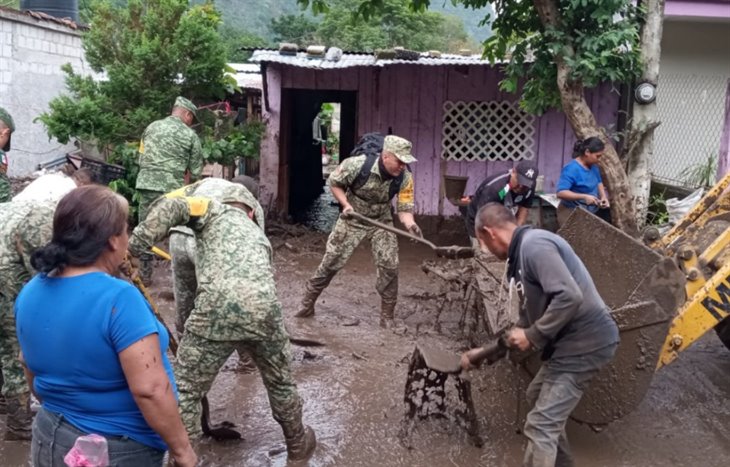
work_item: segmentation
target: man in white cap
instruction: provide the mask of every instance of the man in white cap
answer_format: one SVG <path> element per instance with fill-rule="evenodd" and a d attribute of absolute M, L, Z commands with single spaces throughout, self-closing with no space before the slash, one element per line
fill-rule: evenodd
<path fill-rule="evenodd" d="M 395 234 L 371 226 L 348 216 L 353 211 L 374 220 L 392 225 L 391 200 L 397 196 L 396 206 L 399 220 L 411 233 L 421 236 L 421 231 L 414 219 L 414 183 L 412 175 L 406 166 L 417 161 L 412 154 L 412 144 L 406 139 L 389 134 L 382 142 L 382 152 L 346 158 L 328 179 L 332 194 L 342 207 L 342 213 L 328 239 L 325 254 L 318 268 L 306 285 L 306 292 L 296 317 L 304 318 L 314 316 L 314 307 L 316 300 L 335 275 L 345 264 L 359 244 L 366 238 L 370 240 L 377 273 L 376 288 L 381 297 L 381 308 L 380 327 L 391 327 L 393 320 L 398 291 L 398 243 Z"/>

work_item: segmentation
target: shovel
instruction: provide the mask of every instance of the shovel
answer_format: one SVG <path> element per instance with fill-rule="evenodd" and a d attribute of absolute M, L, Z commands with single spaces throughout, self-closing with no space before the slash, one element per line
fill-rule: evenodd
<path fill-rule="evenodd" d="M 471 394 L 471 381 L 462 373 L 461 359 L 459 355 L 433 348 L 417 346 L 411 357 L 404 395 L 405 411 L 399 435 L 402 444 L 410 448 L 409 440 L 416 418 L 421 419 L 432 417 L 444 418 L 447 416 L 445 384 L 450 375 L 454 378 L 460 407 L 454 410 L 455 419 L 466 431 L 472 444 L 481 448 L 483 441 L 479 432 L 479 426 Z M 507 352 L 506 341 L 501 337 L 483 347 L 470 358 L 470 363 L 474 366 L 478 366 L 485 361 L 490 365 L 505 356 Z"/>
<path fill-rule="evenodd" d="M 378 228 L 407 238 L 414 241 L 425 245 L 432 249 L 438 256 L 452 259 L 467 258 L 473 257 L 474 253 L 472 247 L 461 247 L 456 245 L 443 247 L 438 246 L 422 237 L 415 235 L 411 233 L 397 228 L 392 225 L 387 224 L 374 220 L 354 211 L 350 211 L 343 217 L 348 218 L 356 219 L 362 222 Z"/>

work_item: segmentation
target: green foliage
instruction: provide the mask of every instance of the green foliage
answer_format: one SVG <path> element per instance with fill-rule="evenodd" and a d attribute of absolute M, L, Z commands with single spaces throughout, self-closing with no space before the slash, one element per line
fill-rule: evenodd
<path fill-rule="evenodd" d="M 138 197 L 135 189 L 137 176 L 139 171 L 138 158 L 139 142 L 128 142 L 116 146 L 109 157 L 108 162 L 114 164 L 120 165 L 124 167 L 126 171 L 125 178 L 115 180 L 109 183 L 109 187 L 126 198 L 129 203 L 130 210 L 129 215 L 131 225 L 136 225 L 138 209 Z"/>
<path fill-rule="evenodd" d="M 518 92 L 522 83 L 522 107 L 529 112 L 539 113 L 561 104 L 557 84 L 557 62 L 562 61 L 568 67 L 567 85 L 578 88 L 594 86 L 603 81 L 626 82 L 637 76 L 640 70 L 639 55 L 639 31 L 640 11 L 628 0 L 539 0 L 553 3 L 560 14 L 555 27 L 544 27 L 533 2 L 509 0 L 452 0 L 474 10 L 492 3 L 496 14 L 491 26 L 496 34 L 484 41 L 484 55 L 494 62 L 508 59 L 504 69 L 506 77 L 500 85 L 505 92 Z M 355 4 L 354 10 L 363 18 L 376 18 L 384 12 L 392 13 L 392 0 L 352 0 Z M 297 0 L 304 6 L 310 6 L 315 13 L 336 9 L 341 0 Z M 407 0 L 412 11 L 421 12 L 430 6 L 431 0 Z M 488 15 L 481 23 L 487 25 L 491 19 Z"/>
<path fill-rule="evenodd" d="M 370 51 L 380 48 L 400 46 L 410 49 L 423 51 L 433 49 L 452 52 L 469 45 L 469 37 L 462 22 L 457 18 L 425 10 L 414 11 L 408 8 L 408 3 L 401 0 L 381 0 L 379 9 L 371 11 L 364 17 L 361 0 L 331 0 L 329 6 L 316 30 L 316 38 L 328 46 L 336 46 L 346 50 L 361 50 Z"/>
<path fill-rule="evenodd" d="M 242 48 L 262 48 L 269 47 L 273 45 L 267 40 L 255 34 L 247 32 L 243 30 L 236 29 L 230 26 L 224 25 L 219 28 L 219 33 L 226 49 L 226 54 L 228 62 L 241 63 L 245 62 L 251 57 L 251 52 L 242 50 Z"/>
<path fill-rule="evenodd" d="M 681 172 L 680 176 L 683 182 L 692 187 L 710 187 L 714 185 L 717 172 L 717 163 L 718 161 L 717 154 L 709 153 L 703 161 L 699 163 L 691 165 L 686 168 Z"/>
<path fill-rule="evenodd" d="M 194 100 L 217 98 L 224 96 L 227 83 L 224 74 L 226 50 L 217 32 L 221 17 L 210 2 L 190 8 L 185 0 L 129 0 L 127 7 L 118 7 L 108 0 L 93 1 L 90 10 L 91 29 L 84 34 L 83 43 L 89 65 L 95 72 L 105 74 L 105 80 L 96 80 L 76 74 L 69 65 L 63 68 L 69 95 L 56 98 L 50 104 L 50 110 L 38 117 L 46 126 L 49 134 L 66 143 L 71 137 L 98 142 L 101 147 L 112 146 L 138 138 L 149 123 L 168 114 L 177 95 L 184 95 Z"/>
<path fill-rule="evenodd" d="M 252 158 L 259 159 L 260 146 L 265 130 L 265 124 L 257 119 L 231 128 L 221 135 L 215 135 L 211 132 L 207 132 L 202 141 L 203 153 L 205 160 L 209 163 L 218 163 L 225 166 L 231 166 L 240 157 Z"/>
<path fill-rule="evenodd" d="M 289 14 L 272 19 L 269 27 L 273 36 L 273 40 L 277 43 L 282 42 L 291 42 L 303 46 L 310 45 L 316 41 L 315 34 L 318 26 L 318 22 L 309 17 L 302 14 L 295 15 Z"/>
<path fill-rule="evenodd" d="M 654 225 L 658 226 L 665 225 L 669 222 L 669 217 L 666 204 L 666 197 L 665 192 L 653 194 L 650 198 L 647 215 L 647 225 Z"/>

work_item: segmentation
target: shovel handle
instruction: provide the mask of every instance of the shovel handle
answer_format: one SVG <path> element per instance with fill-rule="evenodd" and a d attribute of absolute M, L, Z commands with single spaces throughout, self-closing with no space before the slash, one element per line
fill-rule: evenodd
<path fill-rule="evenodd" d="M 469 356 L 470 363 L 475 366 L 479 366 L 482 362 L 486 360 L 488 365 L 490 365 L 494 363 L 505 355 L 508 348 L 506 343 L 502 337 L 501 337 L 481 347 L 475 354 Z"/>
<path fill-rule="evenodd" d="M 353 218 L 365 223 L 371 225 L 380 229 L 388 231 L 397 235 L 400 235 L 425 245 L 436 251 L 437 247 L 435 244 L 423 238 L 406 231 L 397 228 L 391 225 L 374 220 L 354 211 L 351 211 L 344 215 L 345 218 Z"/>

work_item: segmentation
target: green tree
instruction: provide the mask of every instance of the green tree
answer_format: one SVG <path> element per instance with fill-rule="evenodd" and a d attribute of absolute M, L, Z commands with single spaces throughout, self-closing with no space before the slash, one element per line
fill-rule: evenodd
<path fill-rule="evenodd" d="M 235 62 L 237 63 L 246 62 L 251 55 L 250 51 L 240 50 L 243 48 L 261 48 L 268 47 L 272 45 L 269 41 L 252 33 L 226 25 L 222 25 L 219 29 L 220 36 L 226 49 L 226 54 L 228 62 Z"/>
<path fill-rule="evenodd" d="M 72 137 L 96 142 L 102 147 L 138 139 L 146 126 L 169 112 L 176 95 L 183 95 L 197 100 L 223 97 L 226 88 L 225 67 L 225 48 L 217 31 L 221 18 L 210 2 L 190 8 L 186 0 L 130 0 L 126 7 L 120 7 L 107 0 L 93 2 L 90 8 L 90 30 L 84 33 L 83 46 L 90 67 L 104 78 L 95 79 L 75 73 L 69 64 L 63 67 L 69 94 L 53 99 L 49 105 L 50 110 L 38 118 L 46 125 L 49 135 L 65 143 Z"/>
<path fill-rule="evenodd" d="M 293 14 L 287 14 L 271 20 L 270 29 L 275 42 L 286 42 L 295 43 L 301 47 L 305 47 L 316 42 L 315 35 L 318 26 L 318 22 L 311 18 L 302 14 L 295 15 Z"/>
<path fill-rule="evenodd" d="M 632 82 L 642 71 L 642 61 L 646 60 L 640 39 L 642 15 L 630 0 L 534 0 L 530 2 L 510 0 L 454 0 L 470 8 L 481 8 L 492 2 L 496 16 L 491 24 L 495 34 L 485 42 L 485 55 L 494 61 L 511 57 L 505 68 L 505 78 L 501 84 L 502 90 L 521 93 L 521 105 L 528 111 L 540 113 L 552 107 L 561 107 L 577 137 L 599 136 L 608 144 L 601 164 L 613 197 L 612 212 L 615 225 L 632 234 L 638 233 L 631 187 L 622 161 L 603 128 L 599 126 L 585 98 L 584 89 L 602 82 Z M 367 19 L 388 10 L 389 0 L 358 0 L 357 12 Z M 323 13 L 337 7 L 337 0 L 297 0 L 304 6 L 310 5 L 315 13 Z M 432 0 L 406 0 L 414 11 L 424 11 Z M 662 5 L 660 9 L 649 9 L 653 14 L 646 23 L 653 24 L 657 14 L 661 18 L 664 0 L 648 0 Z M 658 62 L 657 50 L 651 58 Z"/>

